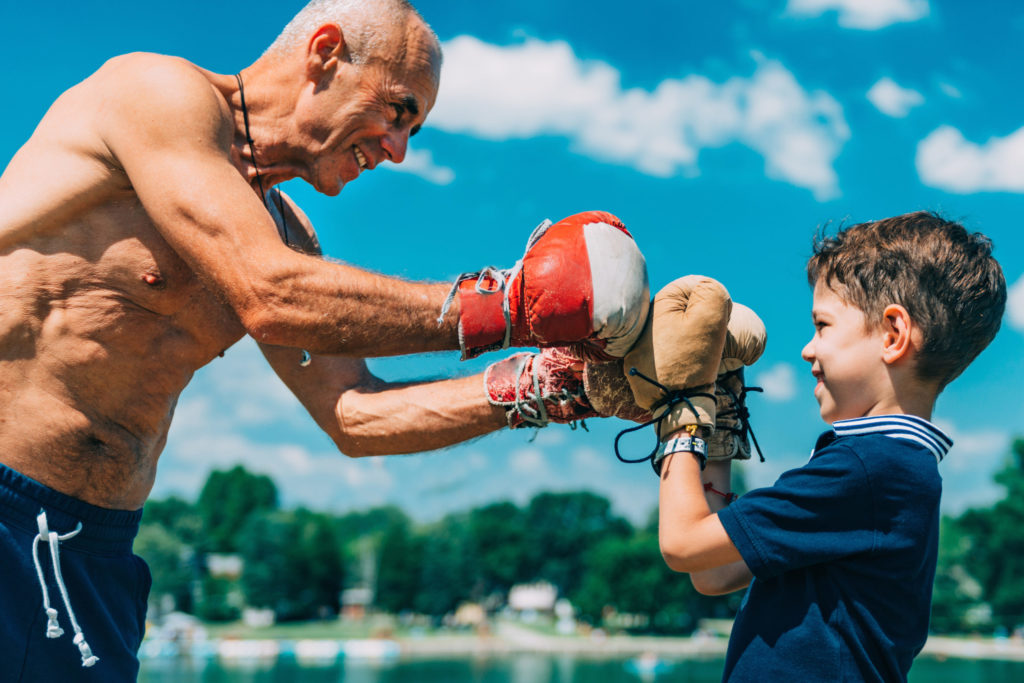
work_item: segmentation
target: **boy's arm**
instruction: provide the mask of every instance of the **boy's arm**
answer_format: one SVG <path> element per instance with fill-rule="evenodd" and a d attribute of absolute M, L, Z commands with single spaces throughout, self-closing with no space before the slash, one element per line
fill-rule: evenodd
<path fill-rule="evenodd" d="M 710 569 L 691 573 L 690 578 L 696 590 L 704 595 L 720 595 L 745 588 L 752 580 L 752 574 L 745 562 L 741 559 L 737 562 Z M 716 513 L 725 507 L 729 502 L 724 494 L 731 496 L 731 460 L 709 461 L 701 477 L 705 490 L 705 499 L 712 513 Z M 711 489 L 706 489 L 709 484 Z"/>
<path fill-rule="evenodd" d="M 725 501 L 711 491 L 705 492 L 698 458 L 684 451 L 668 456 L 662 463 L 659 503 L 659 542 L 664 559 L 672 570 L 692 574 L 695 587 L 726 592 L 740 588 L 749 583 L 750 573 L 714 511 L 723 507 Z M 718 491 L 728 491 L 729 466 L 709 464 L 708 479 Z M 714 500 L 709 501 L 708 496 L 720 498 L 721 504 Z"/>

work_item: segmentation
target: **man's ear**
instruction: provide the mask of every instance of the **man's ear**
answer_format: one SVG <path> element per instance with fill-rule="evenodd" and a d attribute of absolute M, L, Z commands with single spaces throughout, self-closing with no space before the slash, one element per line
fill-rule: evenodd
<path fill-rule="evenodd" d="M 333 23 L 322 25 L 312 36 L 308 44 L 306 65 L 307 75 L 311 80 L 319 83 L 324 74 L 332 74 L 345 54 L 346 50 L 345 39 L 341 27 Z"/>
<path fill-rule="evenodd" d="M 914 334 L 916 329 L 908 312 L 903 306 L 896 304 L 890 304 L 884 309 L 882 322 L 883 340 L 882 358 L 885 363 L 891 364 L 908 357 L 908 353 L 913 349 L 916 339 Z"/>

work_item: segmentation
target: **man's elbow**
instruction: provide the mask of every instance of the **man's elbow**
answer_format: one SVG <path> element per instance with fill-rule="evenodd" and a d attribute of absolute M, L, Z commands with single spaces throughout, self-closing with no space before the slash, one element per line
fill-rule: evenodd
<path fill-rule="evenodd" d="M 341 453 L 349 458 L 358 458 L 389 454 L 383 447 L 384 443 L 373 435 L 366 420 L 364 411 L 359 410 L 359 404 L 358 395 L 343 394 L 335 404 L 333 420 L 325 429 Z"/>

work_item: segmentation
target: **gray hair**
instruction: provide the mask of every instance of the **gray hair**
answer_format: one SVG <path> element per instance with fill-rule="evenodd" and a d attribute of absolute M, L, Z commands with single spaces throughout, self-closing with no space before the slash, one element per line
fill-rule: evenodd
<path fill-rule="evenodd" d="M 326 24 L 335 22 L 342 26 L 350 58 L 355 65 L 365 63 L 379 53 L 385 38 L 395 27 L 402 26 L 412 16 L 422 18 L 408 0 L 312 0 L 290 21 L 266 51 L 264 56 L 282 56 L 292 51 L 299 44 L 307 40 L 315 30 Z"/>

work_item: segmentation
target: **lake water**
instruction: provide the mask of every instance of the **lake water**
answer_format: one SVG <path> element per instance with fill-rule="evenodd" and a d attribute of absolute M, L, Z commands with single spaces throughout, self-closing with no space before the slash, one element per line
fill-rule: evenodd
<path fill-rule="evenodd" d="M 226 669 L 214 659 L 204 663 L 191 663 L 186 659 L 149 660 L 143 662 L 139 683 L 634 683 L 638 682 L 717 683 L 720 679 L 723 663 L 722 659 L 688 660 L 662 664 L 662 670 L 654 673 L 639 671 L 634 660 L 603 660 L 583 659 L 566 656 L 520 655 L 512 657 L 470 659 L 402 660 L 387 664 L 353 661 L 316 667 L 301 667 L 293 660 L 283 658 L 272 663 L 236 665 Z M 983 661 L 919 657 L 910 673 L 910 683 L 1017 683 L 1024 680 L 1024 662 Z"/>

